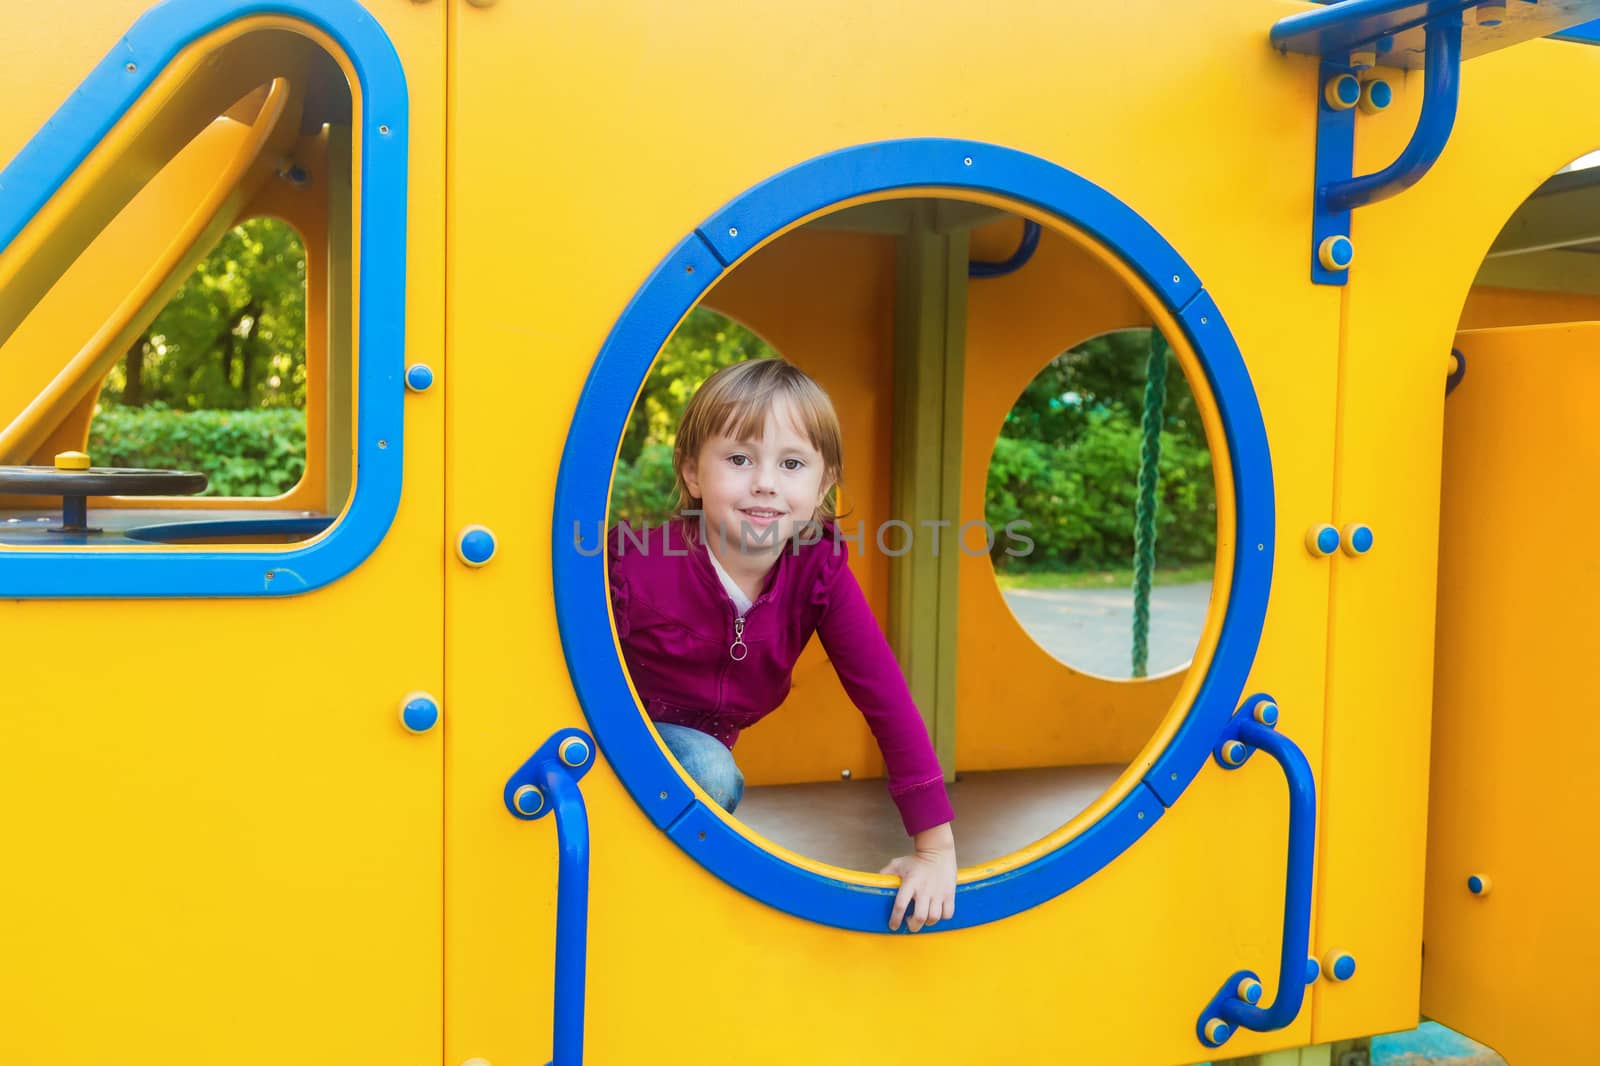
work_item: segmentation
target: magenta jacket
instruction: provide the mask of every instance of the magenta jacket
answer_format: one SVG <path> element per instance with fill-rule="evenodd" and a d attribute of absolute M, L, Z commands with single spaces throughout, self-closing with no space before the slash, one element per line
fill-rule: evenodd
<path fill-rule="evenodd" d="M 789 693 L 795 661 L 816 632 L 851 700 L 865 716 L 887 766 L 889 790 L 909 835 L 953 820 L 939 762 L 897 663 L 848 565 L 846 545 L 829 535 L 816 544 L 786 547 L 745 617 L 742 639 L 748 650 L 743 659 L 733 659 L 736 612 L 694 527 L 679 518 L 662 527 L 633 530 L 624 523 L 608 532 L 608 571 L 616 625 L 629 673 L 651 720 L 702 730 L 732 748 L 741 732 L 775 710 Z"/>

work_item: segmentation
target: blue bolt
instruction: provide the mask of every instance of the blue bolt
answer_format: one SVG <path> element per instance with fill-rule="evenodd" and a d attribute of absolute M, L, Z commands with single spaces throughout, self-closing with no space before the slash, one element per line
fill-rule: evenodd
<path fill-rule="evenodd" d="M 409 389 L 416 392 L 425 392 L 433 385 L 435 378 L 431 367 L 425 364 L 419 363 L 410 366 L 406 372 L 406 384 Z"/>

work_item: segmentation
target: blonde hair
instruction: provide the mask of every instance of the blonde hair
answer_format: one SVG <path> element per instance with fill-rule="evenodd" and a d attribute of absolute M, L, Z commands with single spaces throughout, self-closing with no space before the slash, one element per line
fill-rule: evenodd
<path fill-rule="evenodd" d="M 827 393 L 809 376 L 780 356 L 747 360 L 719 369 L 699 387 L 686 406 L 677 430 L 673 458 L 680 511 L 701 508 L 702 501 L 691 494 L 683 474 L 686 463 L 696 458 L 707 440 L 721 433 L 741 440 L 760 437 L 774 408 L 780 403 L 787 404 L 799 428 L 823 459 L 825 476 L 832 483 L 812 517 L 816 522 L 833 522 L 837 517 L 837 495 L 842 472 L 842 435 L 837 415 Z"/>

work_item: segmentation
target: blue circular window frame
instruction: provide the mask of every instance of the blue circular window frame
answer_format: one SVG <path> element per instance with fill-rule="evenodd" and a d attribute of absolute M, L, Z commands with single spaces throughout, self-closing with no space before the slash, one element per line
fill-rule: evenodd
<path fill-rule="evenodd" d="M 639 388 L 673 329 L 733 262 L 799 220 L 854 197 L 931 187 L 1000 196 L 1071 223 L 1123 258 L 1179 322 L 1201 364 L 1218 407 L 1234 476 L 1237 538 L 1228 606 L 1210 668 L 1183 723 L 1141 781 L 1096 823 L 1050 852 L 1016 868 L 959 885 L 955 917 L 933 931 L 971 927 L 1011 916 L 1058 896 L 1109 864 L 1153 826 L 1201 771 L 1237 705 L 1258 647 L 1271 582 L 1275 516 L 1271 462 L 1262 417 L 1244 360 L 1215 303 L 1177 251 L 1131 208 L 1091 182 L 1037 156 L 986 143 L 946 139 L 908 139 L 850 147 L 802 163 L 749 189 L 681 241 L 643 284 L 609 334 L 582 391 L 562 458 L 554 503 L 553 574 L 558 625 L 575 690 L 606 757 L 645 813 L 704 868 L 754 898 L 801 918 L 849 930 L 885 933 L 894 891 L 828 877 L 791 863 L 747 838 L 699 802 L 656 743 L 633 696 L 611 634 L 602 536 L 616 451 Z"/>

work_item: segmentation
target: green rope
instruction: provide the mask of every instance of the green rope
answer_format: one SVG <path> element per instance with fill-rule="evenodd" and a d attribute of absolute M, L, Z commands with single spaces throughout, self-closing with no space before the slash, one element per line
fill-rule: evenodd
<path fill-rule="evenodd" d="M 1152 328 L 1146 372 L 1147 377 L 1142 424 L 1141 458 L 1136 506 L 1132 651 L 1132 677 L 1147 676 L 1150 602 L 1155 557 L 1157 493 L 1159 477 L 1160 433 L 1163 426 L 1167 372 L 1168 346 L 1159 330 Z"/>

